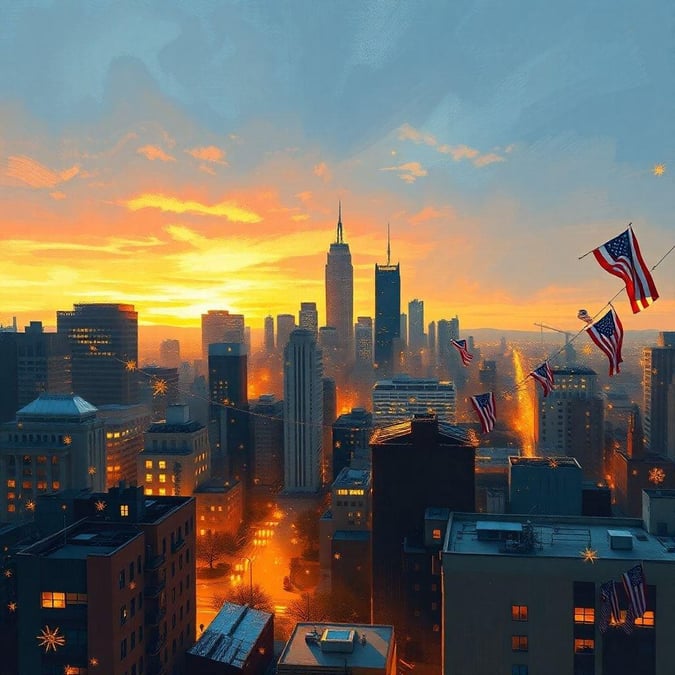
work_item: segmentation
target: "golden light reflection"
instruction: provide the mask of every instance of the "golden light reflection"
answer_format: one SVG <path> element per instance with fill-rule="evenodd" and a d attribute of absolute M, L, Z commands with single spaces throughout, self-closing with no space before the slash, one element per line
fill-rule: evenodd
<path fill-rule="evenodd" d="M 535 415 L 533 402 L 527 387 L 520 387 L 516 393 L 516 398 L 517 404 L 515 413 L 516 417 L 513 422 L 515 431 L 520 435 L 524 457 L 534 457 L 534 417 Z M 514 348 L 512 351 L 512 356 L 514 368 L 514 373 L 516 382 L 524 382 L 526 378 L 525 368 L 523 368 L 522 357 L 520 351 Z"/>

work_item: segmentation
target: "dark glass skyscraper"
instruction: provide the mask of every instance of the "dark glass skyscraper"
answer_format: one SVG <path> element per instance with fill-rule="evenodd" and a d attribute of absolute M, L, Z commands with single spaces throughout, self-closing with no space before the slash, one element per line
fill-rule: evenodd
<path fill-rule="evenodd" d="M 398 344 L 400 337 L 400 302 L 401 292 L 399 263 L 392 265 L 390 261 L 390 246 L 388 237 L 387 256 L 387 263 L 383 265 L 375 264 L 375 325 L 374 360 L 380 377 L 394 372 L 395 361 L 394 344 Z"/>
<path fill-rule="evenodd" d="M 70 344 L 73 392 L 95 406 L 111 404 L 131 405 L 139 402 L 137 365 L 138 361 L 138 315 L 133 305 L 106 303 L 76 304 L 72 311 L 57 311 L 57 332 L 65 336 Z"/>

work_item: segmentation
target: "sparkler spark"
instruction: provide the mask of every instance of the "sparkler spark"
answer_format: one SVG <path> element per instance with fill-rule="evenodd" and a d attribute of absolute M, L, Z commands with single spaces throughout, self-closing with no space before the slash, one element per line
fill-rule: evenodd
<path fill-rule="evenodd" d="M 168 386 L 166 380 L 160 379 L 155 379 L 153 382 L 153 396 L 158 396 L 166 394 L 168 390 Z"/>
<path fill-rule="evenodd" d="M 665 472 L 662 468 L 658 467 L 654 467 L 649 470 L 648 477 L 649 481 L 656 485 L 659 485 L 664 482 L 666 476 Z"/>
<path fill-rule="evenodd" d="M 56 652 L 57 647 L 61 647 L 65 645 L 66 641 L 64 636 L 60 632 L 59 626 L 52 629 L 47 624 L 42 630 L 40 634 L 36 636 L 40 647 L 44 647 L 46 654 L 51 650 Z"/>
<path fill-rule="evenodd" d="M 96 500 L 95 505 L 96 511 L 101 512 L 105 510 L 107 506 L 106 502 L 102 500 Z"/>
<path fill-rule="evenodd" d="M 136 370 L 137 366 L 135 361 L 130 359 L 126 361 L 125 362 L 125 368 L 128 372 L 132 372 Z"/>
<path fill-rule="evenodd" d="M 655 165 L 654 166 L 652 170 L 653 175 L 658 177 L 664 175 L 666 170 L 666 165 L 663 163 L 659 163 Z"/>
<path fill-rule="evenodd" d="M 587 547 L 583 550 L 579 552 L 584 562 L 589 562 L 594 563 L 598 558 L 597 552 L 589 547 Z"/>

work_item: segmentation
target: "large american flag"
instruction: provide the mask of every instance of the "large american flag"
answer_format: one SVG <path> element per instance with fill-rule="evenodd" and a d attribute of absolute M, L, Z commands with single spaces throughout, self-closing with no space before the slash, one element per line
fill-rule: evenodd
<path fill-rule="evenodd" d="M 642 308 L 646 308 L 659 297 L 653 280 L 649 270 L 641 254 L 638 242 L 630 226 L 626 231 L 597 248 L 593 250 L 594 257 L 604 269 L 624 281 L 633 313 L 638 313 Z"/>
<path fill-rule="evenodd" d="M 623 337 L 623 328 L 618 316 L 612 307 L 604 316 L 592 325 L 587 328 L 586 330 L 592 340 L 607 356 L 609 360 L 609 375 L 612 376 L 616 373 L 620 372 L 619 364 L 623 361 L 621 353 Z"/>
<path fill-rule="evenodd" d="M 543 389 L 543 396 L 545 397 L 554 389 L 554 378 L 553 373 L 549 365 L 548 361 L 546 361 L 529 374 L 540 383 Z"/>
<path fill-rule="evenodd" d="M 481 424 L 483 433 L 487 433 L 492 430 L 496 421 L 496 409 L 494 396 L 492 392 L 480 394 L 470 397 L 470 400 L 479 417 Z"/>
<path fill-rule="evenodd" d="M 622 574 L 624 587 L 628 596 L 633 617 L 637 618 L 643 616 L 646 611 L 646 582 L 642 564 L 641 562 Z"/>
<path fill-rule="evenodd" d="M 457 340 L 451 339 L 451 344 L 456 347 L 462 360 L 464 366 L 468 366 L 472 360 L 473 356 L 468 350 L 467 346 L 467 342 L 465 339 Z"/>

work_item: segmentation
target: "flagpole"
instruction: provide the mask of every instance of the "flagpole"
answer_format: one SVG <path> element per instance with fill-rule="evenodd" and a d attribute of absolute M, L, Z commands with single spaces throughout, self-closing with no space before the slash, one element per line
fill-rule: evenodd
<path fill-rule="evenodd" d="M 578 260 L 580 260 L 584 258 L 594 252 L 597 249 L 594 249 L 590 251 L 579 257 L 578 256 Z M 628 224 L 627 230 L 632 228 L 632 222 Z"/>
<path fill-rule="evenodd" d="M 667 253 L 663 255 L 661 259 L 650 269 L 653 270 L 675 249 L 675 245 L 671 247 L 671 248 Z"/>

